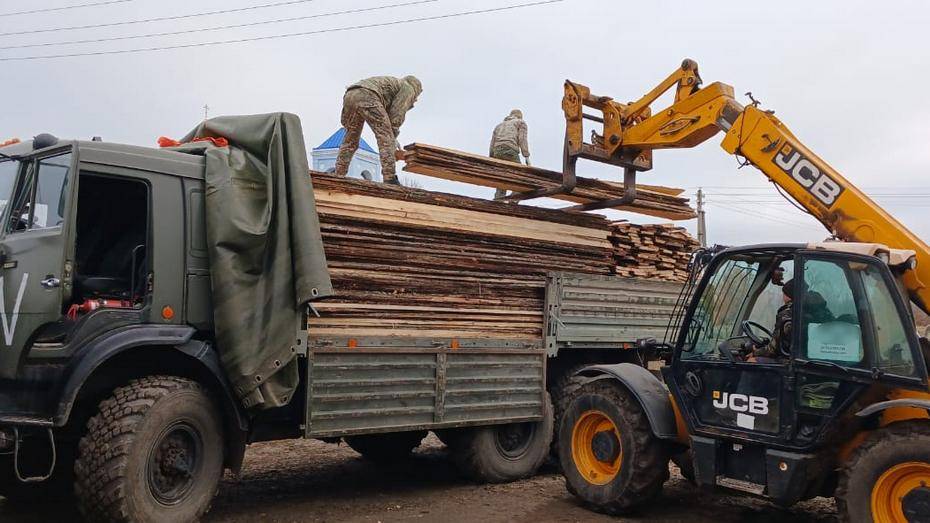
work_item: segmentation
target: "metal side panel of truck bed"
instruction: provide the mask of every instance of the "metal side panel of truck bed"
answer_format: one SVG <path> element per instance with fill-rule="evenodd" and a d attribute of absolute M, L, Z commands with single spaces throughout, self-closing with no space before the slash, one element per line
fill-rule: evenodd
<path fill-rule="evenodd" d="M 395 337 L 364 337 L 347 339 L 317 338 L 311 333 L 309 344 L 309 380 L 305 434 L 309 437 L 324 437 L 531 421 L 542 419 L 545 397 L 545 353 L 538 340 L 443 340 Z"/>
<path fill-rule="evenodd" d="M 546 334 L 545 342 L 548 354 L 553 357 L 562 349 L 616 349 L 629 348 L 637 339 L 644 338 L 662 339 L 683 285 L 678 283 L 610 276 L 557 272 L 548 275 L 546 303 Z"/>

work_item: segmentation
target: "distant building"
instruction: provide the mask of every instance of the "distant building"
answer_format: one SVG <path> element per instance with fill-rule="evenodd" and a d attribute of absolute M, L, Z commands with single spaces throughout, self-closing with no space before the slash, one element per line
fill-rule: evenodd
<path fill-rule="evenodd" d="M 365 179 L 378 182 L 382 182 L 381 165 L 379 155 L 364 139 L 360 139 L 360 145 L 350 165 L 348 176 L 352 178 Z M 341 128 L 311 152 L 312 168 L 317 171 L 326 172 L 334 172 L 339 149 L 345 137 L 345 129 Z"/>

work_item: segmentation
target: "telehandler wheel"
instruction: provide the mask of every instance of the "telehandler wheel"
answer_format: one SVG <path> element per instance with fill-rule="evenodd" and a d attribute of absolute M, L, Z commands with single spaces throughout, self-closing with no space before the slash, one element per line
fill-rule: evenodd
<path fill-rule="evenodd" d="M 551 439 L 553 435 L 553 409 L 547 393 L 543 405 L 543 419 L 536 422 L 516 423 L 478 427 L 464 431 L 461 436 L 455 440 L 450 448 L 450 454 L 461 473 L 472 480 L 483 483 L 503 483 L 529 477 L 535 474 L 548 457 Z"/>
<path fill-rule="evenodd" d="M 553 439 L 550 446 L 550 455 L 561 470 L 561 463 L 559 463 L 559 428 L 565 412 L 579 386 L 573 379 L 573 375 L 592 364 L 578 364 L 570 367 L 556 379 L 549 389 L 552 400 L 554 415 L 554 426 Z"/>
<path fill-rule="evenodd" d="M 880 523 L 921 522 L 930 521 L 930 421 L 898 423 L 873 432 L 856 450 L 842 469 L 836 495 L 838 511 L 842 520 L 853 523 L 868 522 Z"/>
<path fill-rule="evenodd" d="M 612 380 L 602 379 L 585 383 L 586 378 L 575 378 L 579 386 L 563 418 L 560 430 L 560 458 L 568 490 L 596 510 L 611 514 L 622 514 L 657 497 L 669 476 L 669 452 L 663 442 L 654 436 L 643 409 L 628 392 Z"/>
<path fill-rule="evenodd" d="M 401 460 L 407 458 L 413 450 L 419 446 L 428 433 L 427 431 L 404 432 L 353 436 L 344 437 L 345 442 L 354 450 L 367 459 L 377 462 L 388 462 Z"/>
<path fill-rule="evenodd" d="M 79 508 L 87 520 L 99 522 L 158 522 L 185 523 L 198 521 L 208 510 L 215 495 L 224 467 L 224 442 L 221 415 L 207 391 L 194 381 L 170 376 L 157 376 L 134 380 L 115 390 L 111 397 L 101 402 L 98 413 L 88 423 L 87 432 L 80 442 L 75 468 L 76 482 L 75 491 Z"/>

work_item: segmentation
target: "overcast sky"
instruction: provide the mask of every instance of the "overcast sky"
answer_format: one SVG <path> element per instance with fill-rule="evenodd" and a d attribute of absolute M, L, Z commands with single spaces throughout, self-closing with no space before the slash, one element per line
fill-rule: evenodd
<path fill-rule="evenodd" d="M 309 149 L 338 129 L 344 86 L 371 75 L 418 75 L 426 89 L 402 130 L 401 143 L 417 141 L 485 154 L 491 129 L 513 108 L 521 108 L 529 125 L 533 164 L 560 170 L 564 126 L 560 103 L 566 77 L 591 86 L 594 92 L 628 102 L 641 96 L 689 57 L 698 61 L 704 82 L 722 81 L 734 85 L 738 95 L 750 90 L 820 156 L 878 200 L 923 238 L 930 238 L 930 220 L 923 217 L 930 206 L 930 104 L 930 46 L 926 42 L 930 8 L 925 2 L 808 1 L 748 2 L 577 0 L 495 13 L 236 44 L 140 53 L 21 61 L 6 58 L 157 47 L 342 28 L 527 3 L 533 0 L 442 0 L 361 13 L 141 39 L 10 49 L 22 45 L 193 30 L 405 3 L 413 0 L 312 0 L 241 12 L 111 27 L 0 36 L 3 100 L 0 112 L 0 138 L 50 132 L 62 137 L 88 138 L 98 135 L 109 141 L 153 146 L 158 135 L 180 137 L 197 124 L 207 103 L 212 115 L 289 111 L 301 116 Z M 822 239 L 826 233 L 816 222 L 782 202 L 758 170 L 742 168 L 719 147 L 720 135 L 696 149 L 657 152 L 654 170 L 640 177 L 643 182 L 686 188 L 691 196 L 699 185 L 707 191 L 709 242 L 729 244 Z M 104 6 L 28 15 L 1 16 L 9 12 L 90 3 L 94 0 L 1 0 L 0 34 L 200 13 L 282 2 L 278 0 L 129 0 Z M 423 187 L 489 197 L 489 189 L 418 177 Z M 620 180 L 620 171 L 582 161 L 578 174 Z M 652 222 L 648 217 L 612 212 L 610 217 Z"/>

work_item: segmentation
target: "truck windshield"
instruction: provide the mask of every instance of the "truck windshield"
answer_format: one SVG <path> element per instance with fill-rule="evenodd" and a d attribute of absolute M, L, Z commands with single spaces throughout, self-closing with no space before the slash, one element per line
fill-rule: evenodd
<path fill-rule="evenodd" d="M 0 159 L 0 214 L 5 210 L 13 189 L 20 166 L 20 162 L 9 159 Z"/>

